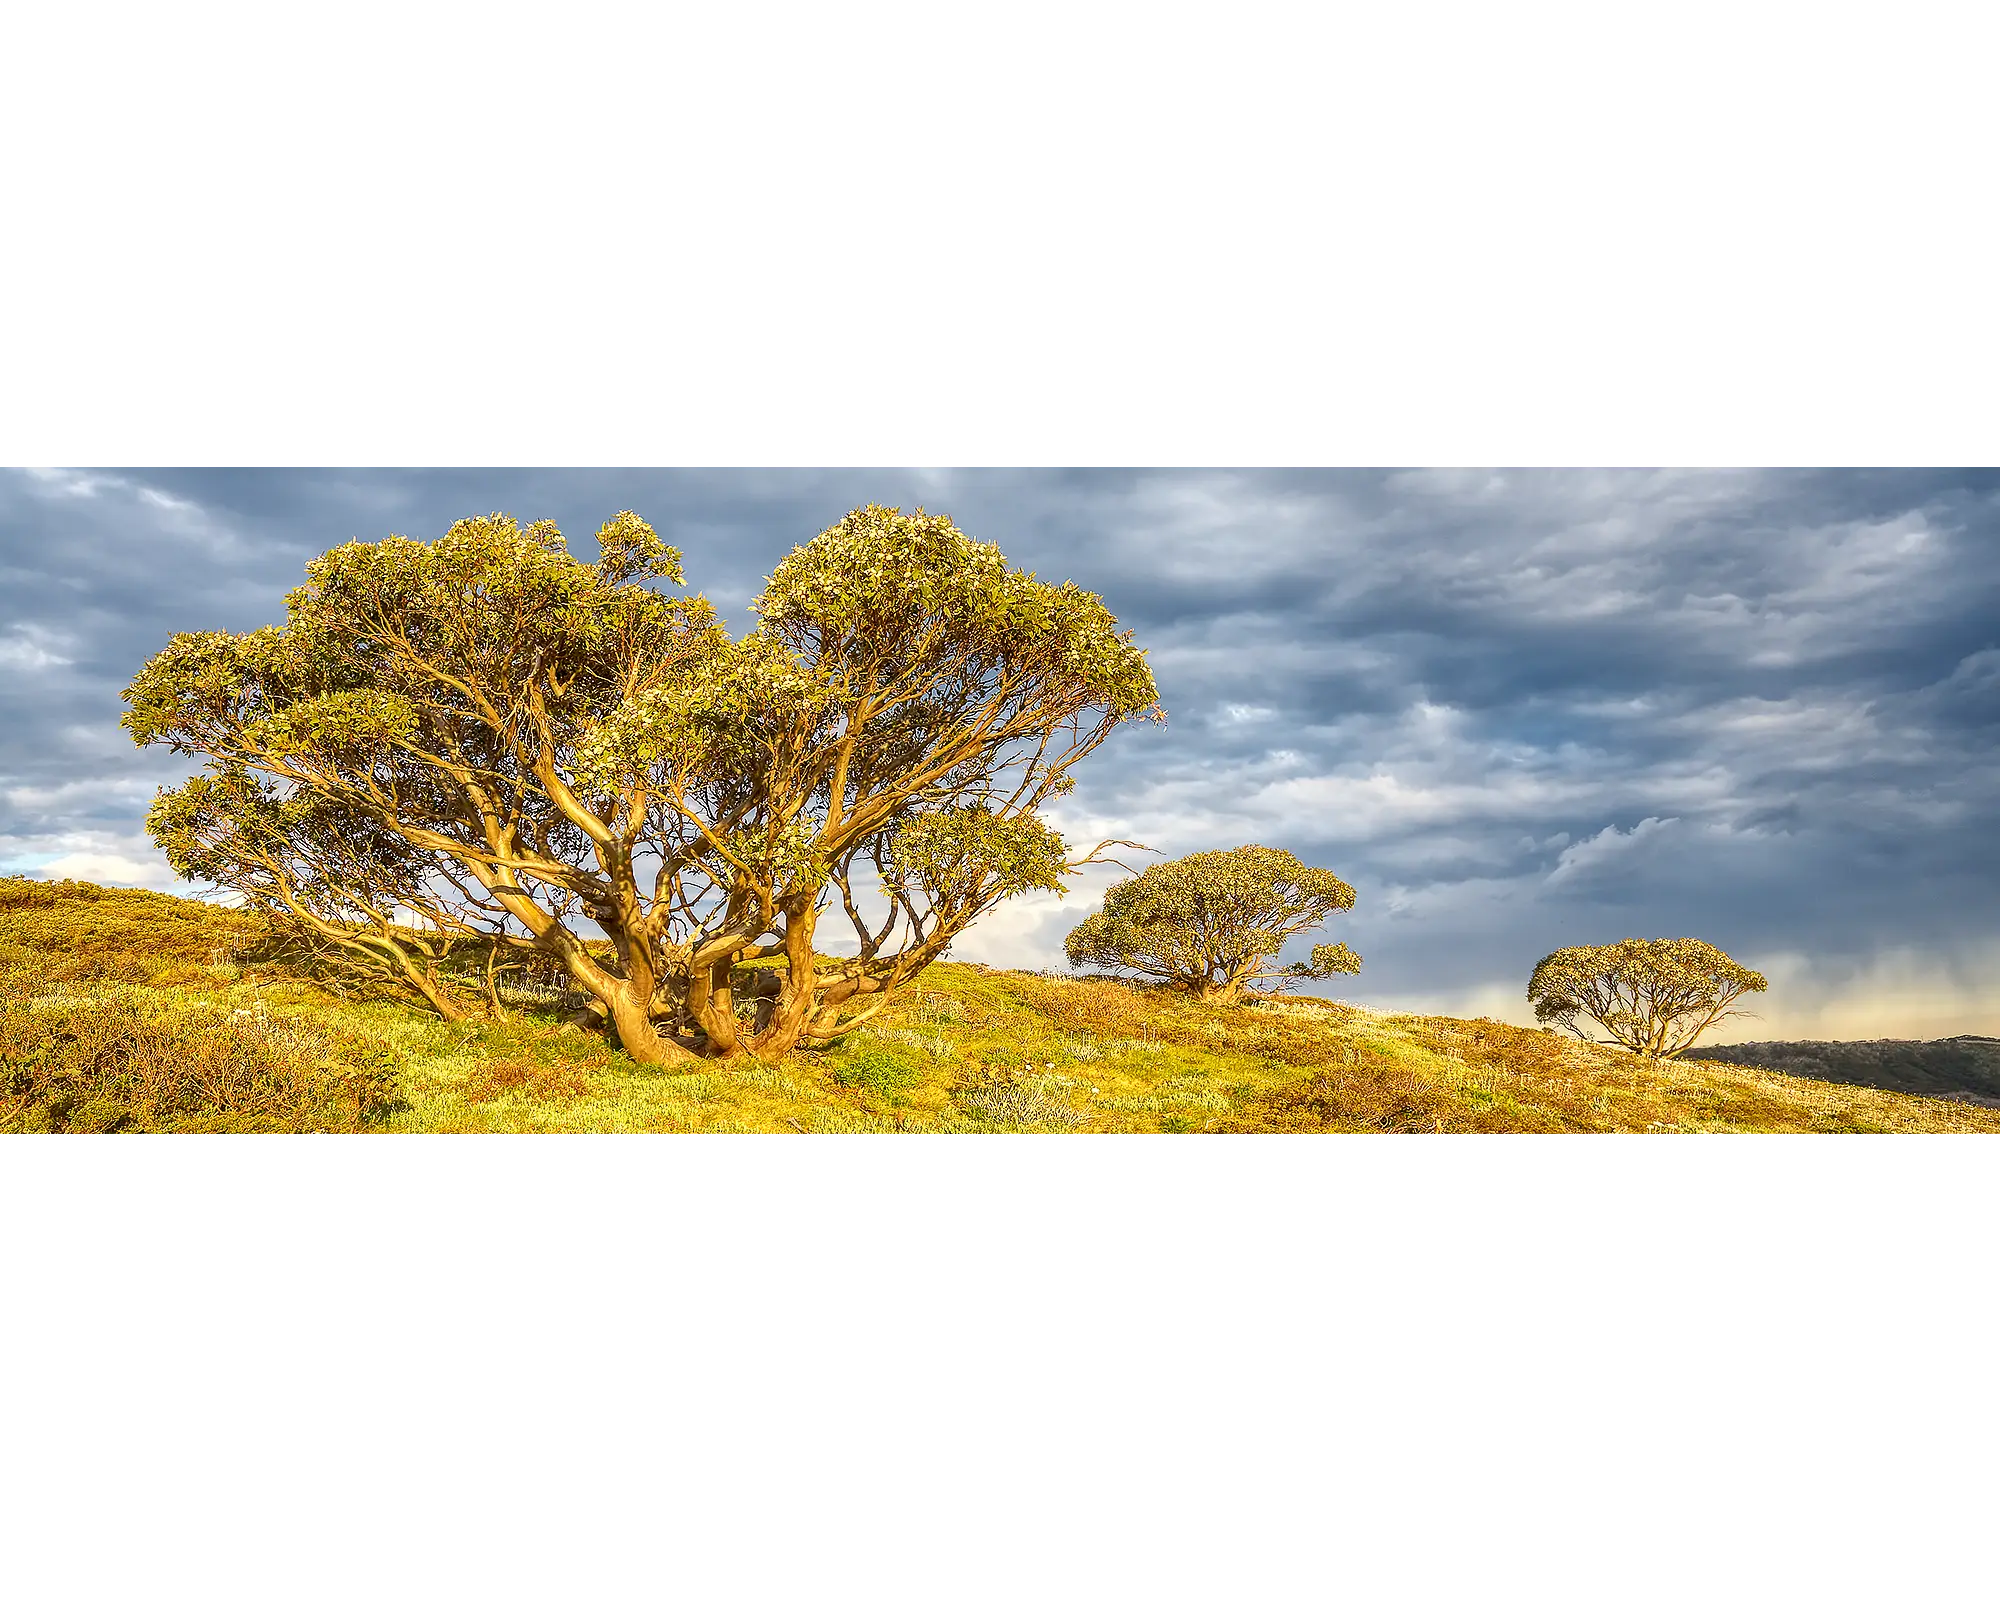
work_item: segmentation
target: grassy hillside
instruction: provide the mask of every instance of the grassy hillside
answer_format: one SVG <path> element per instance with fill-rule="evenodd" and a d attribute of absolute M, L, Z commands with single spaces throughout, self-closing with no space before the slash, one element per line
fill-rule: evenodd
<path fill-rule="evenodd" d="M 142 891 L 0 880 L 0 1126 L 12 1131 L 753 1132 L 2000 1132 L 2000 1110 L 1708 1061 L 1648 1066 L 1622 1054 L 1491 1021 L 1394 1015 L 1305 999 L 1223 1009 L 1122 984 L 939 964 L 872 1026 L 828 1051 L 798 1052 L 779 1067 L 641 1069 L 596 1036 L 531 1001 L 505 1022 L 449 1025 L 385 1003 L 344 1002 L 279 966 L 256 964 L 251 918 Z"/>

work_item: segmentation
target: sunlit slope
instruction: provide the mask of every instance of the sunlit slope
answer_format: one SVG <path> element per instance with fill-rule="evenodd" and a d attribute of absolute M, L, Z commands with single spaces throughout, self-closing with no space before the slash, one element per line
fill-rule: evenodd
<path fill-rule="evenodd" d="M 381 1002 L 342 1001 L 281 968 L 231 960 L 236 919 L 167 896 L 0 881 L 0 1125 L 13 1130 L 761 1132 L 1407 1132 L 2000 1132 L 2000 1110 L 1702 1060 L 1660 1065 L 1500 1022 L 1388 1015 L 1311 1000 L 1221 1007 L 1103 980 L 1075 980 L 941 962 L 863 1031 L 825 1052 L 798 1052 L 780 1064 L 727 1069 L 689 1059 L 683 1072 L 643 1068 L 554 1009 L 526 1001 L 506 1021 L 448 1024 Z"/>

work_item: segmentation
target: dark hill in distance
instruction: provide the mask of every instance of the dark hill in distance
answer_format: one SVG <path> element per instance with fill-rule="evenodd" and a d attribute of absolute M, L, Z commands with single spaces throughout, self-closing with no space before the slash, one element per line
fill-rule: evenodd
<path fill-rule="evenodd" d="M 1899 1040 L 1754 1042 L 1730 1046 L 1698 1047 L 1693 1055 L 1825 1081 L 1858 1085 L 1906 1093 L 1959 1099 L 2000 1107 L 2000 1039 L 1974 1034 L 1930 1041 Z"/>

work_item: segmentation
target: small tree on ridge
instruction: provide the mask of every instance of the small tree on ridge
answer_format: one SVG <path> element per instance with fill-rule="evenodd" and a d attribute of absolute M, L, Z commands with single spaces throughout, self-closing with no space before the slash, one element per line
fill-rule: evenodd
<path fill-rule="evenodd" d="M 1733 961 L 1716 947 L 1696 939 L 1630 939 L 1614 945 L 1563 948 L 1545 957 L 1535 968 L 1526 992 L 1539 1020 L 1556 1025 L 1588 1043 L 1614 1042 L 1641 1056 L 1662 1060 L 1681 1054 L 1708 1028 L 1738 1013 L 1733 1006 L 1744 994 L 1766 990 L 1766 977 Z M 1587 1017 L 1611 1036 L 1609 1041 L 1594 1038 L 1582 1021 Z"/>
<path fill-rule="evenodd" d="M 1355 890 L 1329 870 L 1307 867 L 1287 851 L 1252 844 L 1232 850 L 1200 852 L 1154 866 L 1107 891 L 1103 907 L 1072 930 L 1064 945 L 1070 965 L 1139 972 L 1206 1001 L 1231 1002 L 1260 980 L 1285 988 L 1291 980 L 1358 973 L 1361 959 L 1343 943 L 1313 946 L 1309 961 L 1278 969 L 1273 961 L 1288 938 L 1352 907 Z"/>

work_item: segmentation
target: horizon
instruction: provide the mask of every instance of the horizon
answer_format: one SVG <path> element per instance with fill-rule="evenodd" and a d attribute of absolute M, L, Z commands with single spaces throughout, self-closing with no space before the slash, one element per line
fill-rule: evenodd
<path fill-rule="evenodd" d="M 1991 921 L 2000 852 L 1987 835 L 1997 785 L 1987 753 L 2000 712 L 2000 472 L 755 471 L 11 471 L 0 477 L 0 655 L 9 721 L 0 746 L 0 872 L 187 893 L 142 833 L 151 791 L 193 767 L 132 745 L 117 725 L 119 689 L 171 633 L 276 623 L 309 558 L 347 539 L 436 538 L 458 517 L 493 511 L 555 521 L 585 560 L 603 519 L 631 508 L 682 551 L 688 590 L 706 592 L 736 631 L 775 561 L 857 504 L 939 510 L 1020 568 L 1096 591 L 1150 655 L 1169 722 L 1124 728 L 1077 769 L 1078 790 L 1047 813 L 1075 844 L 1135 837 L 1167 857 L 1249 843 L 1278 845 L 1356 885 L 1356 909 L 1293 943 L 1343 939 L 1363 955 L 1362 974 L 1305 992 L 1370 1009 L 1534 1022 L 1523 994 L 1534 962 L 1558 946 L 1677 935 L 1707 940 L 1771 979 L 1753 1011 L 1702 1042 L 1991 1036 L 2000 1031 L 2000 940 Z M 1070 892 L 1006 902 L 956 942 L 953 960 L 1064 972 L 1061 939 L 1116 878 L 1100 871 Z"/>

